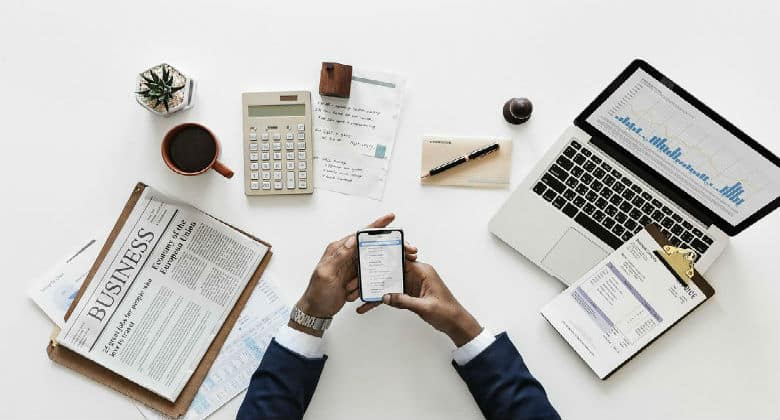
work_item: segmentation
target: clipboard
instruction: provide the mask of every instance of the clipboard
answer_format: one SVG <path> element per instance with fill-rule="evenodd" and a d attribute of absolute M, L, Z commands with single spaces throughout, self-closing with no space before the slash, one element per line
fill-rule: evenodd
<path fill-rule="evenodd" d="M 687 272 L 688 266 L 681 266 L 682 263 L 674 256 L 665 250 L 666 247 L 672 246 L 667 238 L 662 232 L 658 226 L 654 224 L 649 224 L 644 228 L 659 245 L 664 252 L 654 251 L 669 271 L 681 282 L 686 286 L 690 282 L 694 283 L 701 291 L 705 297 L 702 301 L 693 307 L 646 344 L 635 352 L 628 358 L 605 376 L 603 380 L 607 379 L 618 370 L 633 359 L 668 331 L 675 327 L 683 319 L 713 296 L 715 292 L 713 287 L 690 265 L 693 271 L 691 276 L 681 276 L 677 271 L 684 268 Z"/>
<path fill-rule="evenodd" d="M 272 256 L 270 244 L 216 218 L 216 220 L 265 245 L 269 248 L 241 294 L 192 375 L 175 401 L 171 402 L 147 389 L 72 351 L 56 343 L 55 339 L 60 329 L 55 329 L 46 349 L 48 356 L 52 361 L 86 376 L 150 407 L 170 417 L 178 417 L 184 414 L 188 409 L 232 328 L 260 279 Z M 147 185 L 139 182 L 135 186 L 118 219 L 74 300 L 65 315 L 65 321 L 69 318 L 111 247 Z"/>
<path fill-rule="evenodd" d="M 694 269 L 695 251 L 673 247 L 659 227 L 650 223 L 639 234 L 643 234 L 643 239 L 629 245 L 635 239 L 630 239 L 568 288 L 542 308 L 541 315 L 601 380 L 605 380 L 638 355 L 702 304 L 714 295 L 714 288 Z M 698 289 L 696 300 L 676 310 L 667 306 L 668 312 L 661 328 L 640 342 L 621 341 L 623 348 L 618 352 L 613 352 L 615 343 L 605 339 L 605 334 L 618 340 L 627 339 L 615 324 L 620 323 L 624 326 L 636 319 L 636 315 L 621 318 L 625 313 L 615 313 L 619 318 L 612 320 L 609 308 L 599 305 L 622 305 L 621 299 L 628 299 L 643 307 L 650 318 L 662 323 L 661 316 L 654 309 L 653 298 L 643 295 L 644 291 L 656 293 L 671 293 L 667 286 L 676 279 L 679 283 L 678 291 L 693 298 L 694 289 Z M 640 266 L 651 269 L 654 276 L 664 275 L 663 283 L 654 283 L 654 277 L 642 273 Z M 655 295 L 659 298 L 676 300 L 672 295 Z M 590 293 L 594 291 L 601 296 L 596 303 Z M 656 257 L 651 259 L 636 256 L 636 251 L 642 255 Z M 633 257 L 637 260 L 638 265 L 629 262 Z M 664 270 L 668 271 L 673 277 L 666 277 Z M 613 292 L 612 288 L 619 288 L 621 293 Z M 638 287 L 634 285 L 643 284 L 647 287 Z M 646 322 L 638 327 L 645 328 Z"/>

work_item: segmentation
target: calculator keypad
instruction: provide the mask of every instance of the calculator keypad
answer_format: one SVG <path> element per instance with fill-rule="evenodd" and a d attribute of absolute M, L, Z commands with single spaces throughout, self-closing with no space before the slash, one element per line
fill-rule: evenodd
<path fill-rule="evenodd" d="M 244 93 L 243 102 L 244 107 L 282 104 L 280 96 L 298 95 L 298 101 L 294 104 L 304 104 L 306 112 L 304 116 L 287 116 L 249 117 L 245 109 L 244 114 L 244 144 L 246 195 L 300 194 L 312 192 L 310 180 L 311 160 L 310 147 L 311 135 L 310 96 L 309 92 L 287 92 L 283 93 Z"/>

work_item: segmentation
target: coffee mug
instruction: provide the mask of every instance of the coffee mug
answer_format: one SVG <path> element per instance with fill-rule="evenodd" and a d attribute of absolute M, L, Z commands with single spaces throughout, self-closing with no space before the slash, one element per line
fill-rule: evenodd
<path fill-rule="evenodd" d="M 163 139 L 161 148 L 163 160 L 170 169 L 176 173 L 188 176 L 198 175 L 213 169 L 227 178 L 231 178 L 235 173 L 217 160 L 220 152 L 220 145 L 215 135 L 205 126 L 195 123 L 184 123 L 174 127 L 167 132 Z"/>

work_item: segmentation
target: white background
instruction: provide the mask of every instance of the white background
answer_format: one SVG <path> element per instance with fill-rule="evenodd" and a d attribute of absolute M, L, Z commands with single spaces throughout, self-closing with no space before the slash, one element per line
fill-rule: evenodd
<path fill-rule="evenodd" d="M 0 304 L 0 418 L 139 418 L 131 402 L 113 391 L 49 362 L 44 350 L 52 325 L 24 294 L 31 281 L 72 248 L 112 224 L 136 181 L 143 181 L 225 219 L 273 243 L 272 264 L 291 303 L 301 293 L 325 244 L 392 210 L 409 240 L 421 249 L 420 258 L 434 265 L 466 307 L 496 332 L 506 330 L 564 418 L 608 419 L 669 418 L 780 419 L 780 333 L 778 241 L 780 214 L 773 214 L 736 238 L 708 274 L 717 295 L 607 381 L 601 382 L 538 314 L 540 308 L 562 290 L 563 286 L 488 233 L 486 224 L 510 191 L 420 187 L 418 179 L 422 135 L 507 136 L 514 139 L 512 181 L 514 187 L 586 104 L 633 58 L 642 56 L 773 151 L 780 154 L 777 132 L 780 4 L 776 2 L 649 1 L 631 4 L 624 1 L 531 1 L 491 2 L 435 1 L 348 2 L 232 1 L 109 2 L 4 0 L 0 3 L 0 108 L 4 164 L 0 167 L 3 289 Z M 303 197 L 246 198 L 242 192 L 241 92 L 316 88 L 322 60 L 334 60 L 363 68 L 394 71 L 408 78 L 407 91 L 384 200 L 379 202 L 322 191 Z M 359 318 L 350 304 L 339 314 L 327 335 L 329 359 L 306 417 L 310 419 L 480 419 L 480 411 L 450 364 L 451 343 L 413 315 L 383 307 Z M 213 129 L 223 143 L 222 160 L 238 172 L 230 181 L 212 172 L 195 178 L 175 175 L 161 162 L 160 141 L 167 128 L 184 121 L 197 121 Z M 167 120 L 154 116 L 133 102 L 134 74 L 163 60 L 192 75 L 198 82 L 196 107 Z M 502 120 L 501 105 L 512 96 L 531 97 L 535 110 L 529 123 L 515 128 Z M 233 418 L 240 402 L 236 400 L 218 412 L 216 418 Z"/>

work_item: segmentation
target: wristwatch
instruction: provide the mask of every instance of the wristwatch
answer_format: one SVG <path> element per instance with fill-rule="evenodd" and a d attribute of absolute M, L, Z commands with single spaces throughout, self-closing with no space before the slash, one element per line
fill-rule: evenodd
<path fill-rule="evenodd" d="M 332 321 L 332 318 L 320 318 L 309 315 L 300 310 L 297 306 L 294 306 L 291 311 L 290 316 L 290 320 L 302 326 L 310 328 L 317 331 L 325 331 L 330 325 Z"/>

